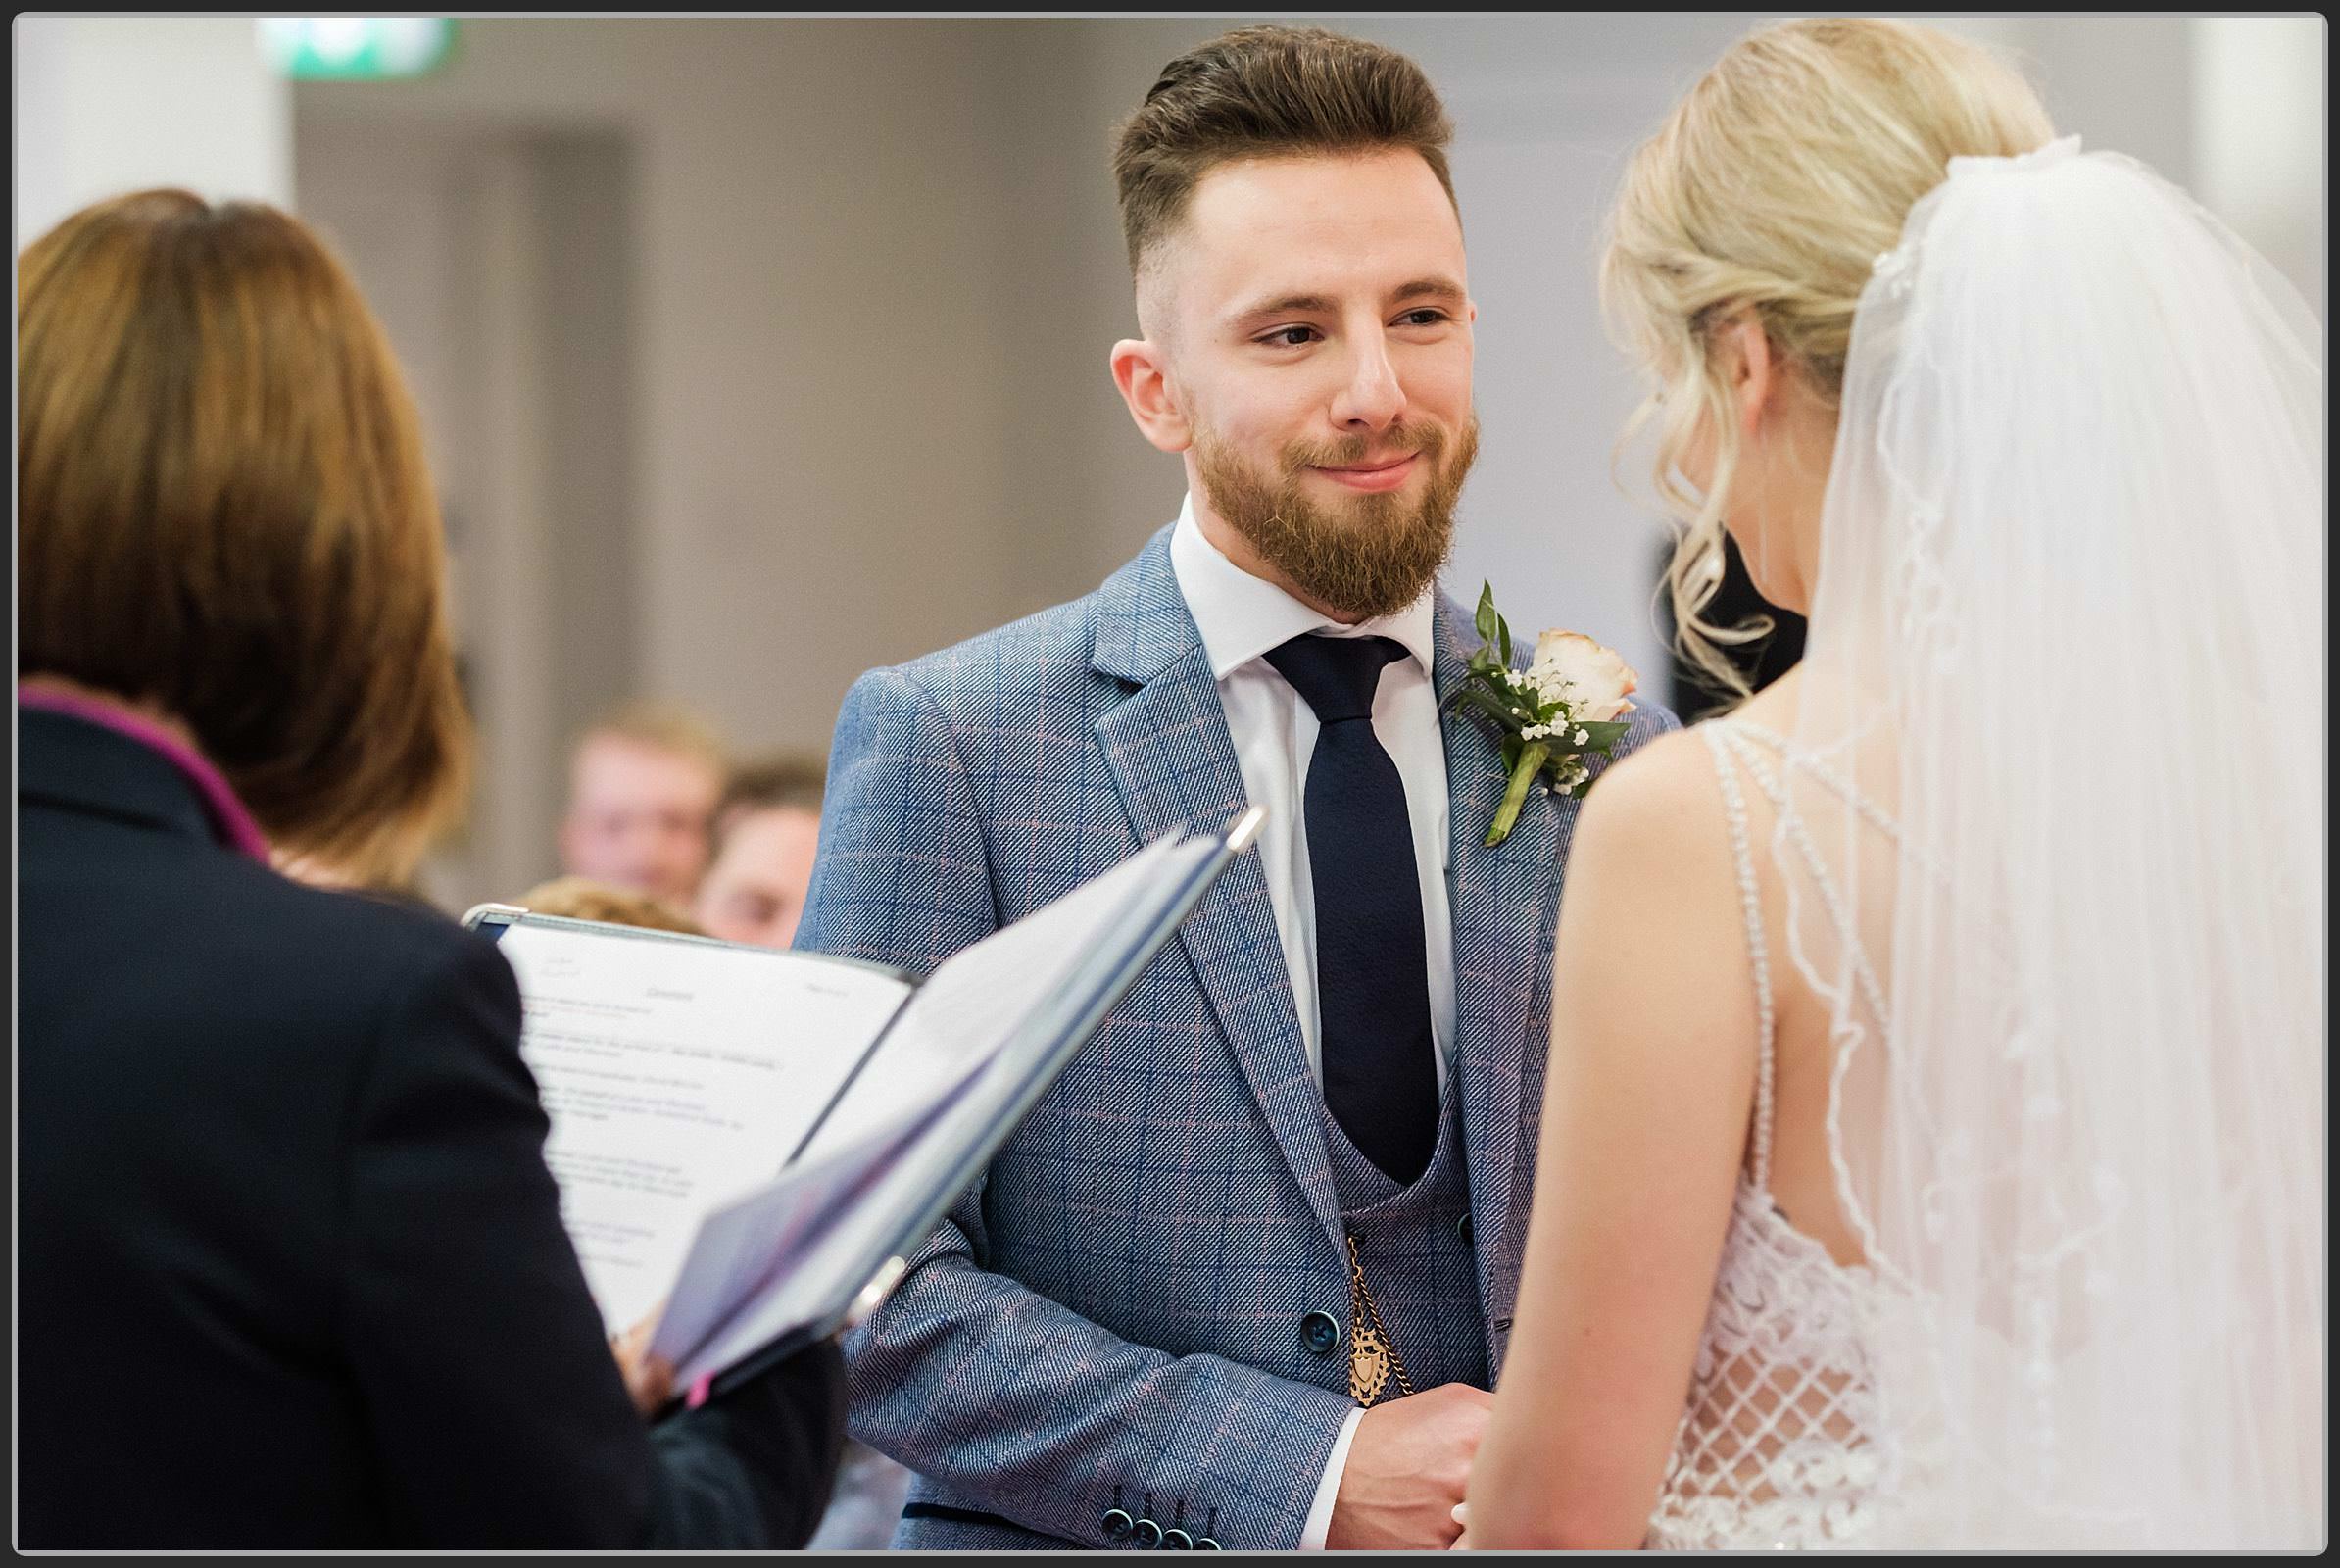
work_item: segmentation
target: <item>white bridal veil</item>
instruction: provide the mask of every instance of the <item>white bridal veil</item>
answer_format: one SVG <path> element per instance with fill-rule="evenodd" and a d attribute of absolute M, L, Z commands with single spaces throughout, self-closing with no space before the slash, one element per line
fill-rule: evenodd
<path fill-rule="evenodd" d="M 1770 849 L 1791 891 L 1790 956 L 1832 1008 L 1836 1072 L 1830 1142 L 1843 1196 L 1876 1270 L 1906 1309 L 1879 1364 L 1886 1440 L 1909 1465 L 1911 1544 L 2105 1547 L 2314 1547 L 2324 1540 L 2325 1186 L 2323 455 L 2321 330 L 2293 290 L 2219 222 L 2141 165 L 2070 138 L 2019 159 L 1958 159 L 1878 265 L 1857 314 L 1784 798 Z"/>

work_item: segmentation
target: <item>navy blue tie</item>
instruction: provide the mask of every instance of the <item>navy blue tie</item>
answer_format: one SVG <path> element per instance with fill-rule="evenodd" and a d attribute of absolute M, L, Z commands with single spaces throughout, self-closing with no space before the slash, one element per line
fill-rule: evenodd
<path fill-rule="evenodd" d="M 1373 730 L 1372 710 L 1382 670 L 1406 651 L 1393 639 L 1302 635 L 1264 656 L 1314 711 L 1321 726 L 1305 776 L 1304 814 L 1314 903 L 1324 1102 L 1352 1144 L 1389 1177 L 1408 1187 L 1427 1169 L 1436 1139 L 1438 1100 L 1429 1004 L 1425 927 L 1414 847 L 1401 776 Z"/>

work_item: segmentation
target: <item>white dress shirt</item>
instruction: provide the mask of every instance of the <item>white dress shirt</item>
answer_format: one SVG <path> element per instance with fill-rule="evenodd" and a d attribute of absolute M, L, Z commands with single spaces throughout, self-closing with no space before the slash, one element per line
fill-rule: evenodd
<path fill-rule="evenodd" d="M 1230 562 L 1201 532 L 1189 495 L 1174 530 L 1170 550 L 1175 576 L 1198 629 L 1219 690 L 1247 800 L 1268 809 L 1257 846 L 1290 979 L 1309 1069 L 1321 1087 L 1323 1079 L 1313 895 L 1304 812 L 1304 782 L 1320 727 L 1312 709 L 1262 656 L 1292 637 L 1313 632 L 1344 637 L 1387 636 L 1404 646 L 1408 656 L 1385 667 L 1372 710 L 1375 734 L 1396 766 L 1407 802 L 1423 913 L 1430 1013 L 1438 1092 L 1444 1093 L 1455 1012 L 1450 909 L 1447 892 L 1448 799 L 1443 742 L 1432 673 L 1435 650 L 1432 590 L 1396 613 L 1351 627 L 1338 623 Z M 1303 1533 L 1302 1549 L 1324 1547 L 1334 1503 L 1362 1408 L 1349 1416 L 1331 1456 Z"/>

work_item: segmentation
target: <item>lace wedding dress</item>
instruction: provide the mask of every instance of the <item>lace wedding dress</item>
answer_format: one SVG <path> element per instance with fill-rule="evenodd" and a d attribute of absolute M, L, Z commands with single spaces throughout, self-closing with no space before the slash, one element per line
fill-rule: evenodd
<path fill-rule="evenodd" d="M 1645 1538 L 1654 1546 L 2311 1551 L 2325 1542 L 2327 1057 L 2323 605 L 2327 534 L 2322 324 L 2262 257 L 2143 165 L 2065 138 L 2014 159 L 1956 158 L 1875 267 L 1854 318 L 1791 733 L 1781 737 L 1736 717 L 1700 726 L 1722 771 L 1759 1005 L 1759 1066 L 1749 1147 L 1677 1442 Z M 1772 1203 L 1773 978 L 1792 972 L 1828 1023 L 1828 1151 L 1839 1206 L 1865 1261 L 1842 1267 Z M 1742 773 L 1773 806 L 1773 828 L 1751 846 Z M 1753 867 L 1762 852 L 1781 896 L 1767 934 Z"/>
<path fill-rule="evenodd" d="M 1784 789 L 1768 753 L 1785 753 L 1779 736 L 1745 721 L 1720 718 L 1700 725 L 1720 774 L 1737 873 L 1758 1010 L 1758 1056 L 1750 1153 L 1737 1190 L 1688 1399 L 1647 1536 L 1650 1547 L 1684 1549 L 1859 1546 L 1896 1495 L 1912 1485 L 1910 1453 L 1888 1451 L 1874 1374 L 1873 1346 L 1897 1315 L 1897 1293 L 1866 1267 L 1838 1264 L 1817 1239 L 1795 1229 L 1768 1193 L 1773 1103 L 1774 1029 L 1772 982 L 1739 771 L 1742 766 L 1778 808 L 1785 805 Z M 1890 832 L 1890 822 L 1870 807 L 1877 824 Z"/>

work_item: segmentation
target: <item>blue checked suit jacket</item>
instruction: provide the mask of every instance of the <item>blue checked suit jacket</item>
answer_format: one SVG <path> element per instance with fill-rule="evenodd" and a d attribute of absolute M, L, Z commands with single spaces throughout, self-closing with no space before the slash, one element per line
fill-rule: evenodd
<path fill-rule="evenodd" d="M 897 1547 L 995 1548 L 1144 1544 L 1144 1519 L 1235 1548 L 1293 1548 L 1346 1413 L 1348 1268 L 1312 1078 L 1257 855 L 1240 857 L 919 1252 L 888 1303 L 847 1340 L 854 1436 L 917 1470 Z M 1174 576 L 1165 529 L 1095 594 L 854 684 L 837 726 L 816 869 L 798 947 L 924 970 L 1100 872 L 1181 822 L 1219 826 L 1244 807 L 1243 785 L 1211 668 Z M 1499 755 L 1467 720 L 1446 716 L 1456 1014 L 1448 1080 L 1460 1105 L 1490 1369 L 1501 1364 L 1524 1241 L 1541 1103 L 1552 931 L 1575 803 L 1536 793 L 1500 847 L 1481 844 L 1503 790 Z M 1434 679 L 1442 700 L 1464 673 L 1470 618 L 1440 596 Z M 1678 725 L 1662 708 L 1640 707 L 1621 752 Z M 1338 1350 L 1312 1349 L 1301 1320 L 1321 1310 L 1344 1326 Z"/>

